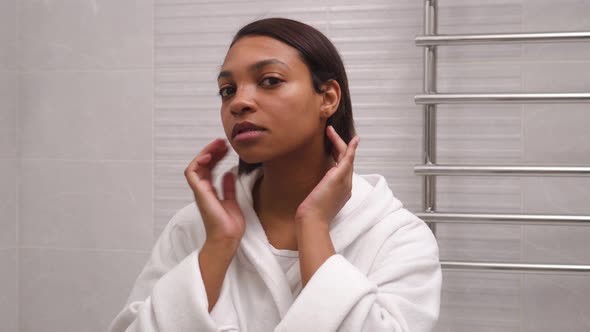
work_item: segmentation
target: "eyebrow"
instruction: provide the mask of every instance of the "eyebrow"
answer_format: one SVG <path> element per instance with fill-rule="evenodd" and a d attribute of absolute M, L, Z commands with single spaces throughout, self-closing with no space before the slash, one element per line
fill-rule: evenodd
<path fill-rule="evenodd" d="M 288 68 L 290 67 L 285 63 L 277 59 L 265 59 L 267 60 L 262 60 L 253 64 L 248 67 L 248 71 L 258 71 L 262 69 L 264 67 L 270 65 L 279 65 Z M 218 76 L 217 80 L 224 78 L 231 77 L 232 75 L 231 71 L 221 71 Z"/>

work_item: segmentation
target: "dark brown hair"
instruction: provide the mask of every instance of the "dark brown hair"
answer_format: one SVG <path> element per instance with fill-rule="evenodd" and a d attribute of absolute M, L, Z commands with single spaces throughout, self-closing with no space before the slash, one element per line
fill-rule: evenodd
<path fill-rule="evenodd" d="M 314 90 L 318 93 L 323 93 L 322 85 L 329 80 L 336 80 L 341 87 L 341 100 L 335 113 L 327 119 L 326 126 L 331 124 L 347 145 L 356 134 L 354 124 L 348 82 L 343 62 L 336 48 L 326 36 L 316 29 L 299 21 L 283 18 L 267 18 L 252 22 L 241 28 L 233 38 L 230 48 L 240 39 L 247 36 L 267 36 L 285 43 L 296 49 L 309 70 Z M 238 174 L 247 173 L 261 166 L 261 163 L 248 164 L 240 158 L 239 163 Z M 333 144 L 324 132 L 325 150 L 327 154 L 331 153 Z"/>

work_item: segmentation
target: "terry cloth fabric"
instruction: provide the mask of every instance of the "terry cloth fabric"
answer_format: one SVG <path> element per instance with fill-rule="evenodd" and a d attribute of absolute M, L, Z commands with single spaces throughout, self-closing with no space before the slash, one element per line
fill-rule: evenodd
<path fill-rule="evenodd" d="M 181 209 L 171 218 L 154 247 L 150 258 L 139 275 L 126 304 L 110 325 L 110 332 L 134 331 L 153 332 L 216 331 L 265 332 L 339 331 L 366 332 L 394 331 L 401 332 L 427 332 L 432 330 L 439 316 L 442 277 L 437 242 L 431 231 L 423 221 L 403 207 L 402 203 L 393 195 L 383 176 L 377 174 L 365 175 L 353 174 L 352 196 L 330 224 L 330 235 L 337 253 L 324 262 L 302 290 L 297 251 L 277 250 L 271 246 L 253 208 L 251 191 L 255 182 L 262 174 L 262 168 L 240 176 L 236 185 L 236 198 L 246 220 L 246 231 L 225 276 L 219 298 L 212 311 L 208 313 L 208 302 L 198 263 L 198 255 L 205 239 L 205 232 L 198 208 L 194 202 Z M 218 192 L 222 193 L 218 177 L 216 184 Z M 231 169 L 237 176 L 237 166 Z"/>

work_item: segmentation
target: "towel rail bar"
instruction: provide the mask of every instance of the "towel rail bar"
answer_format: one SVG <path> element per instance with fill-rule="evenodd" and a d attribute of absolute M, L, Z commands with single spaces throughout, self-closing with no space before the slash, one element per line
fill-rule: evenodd
<path fill-rule="evenodd" d="M 590 166 L 536 166 L 502 165 L 416 165 L 413 172 L 417 175 L 436 175 L 457 176 L 480 175 L 495 176 L 493 175 L 508 176 L 538 176 L 542 175 L 549 176 L 586 176 L 590 175 Z"/>
<path fill-rule="evenodd" d="M 424 35 L 415 37 L 415 44 L 424 48 L 423 64 L 424 70 L 423 94 L 414 96 L 416 104 L 422 105 L 424 118 L 424 135 L 423 164 L 414 167 L 415 174 L 423 176 L 423 212 L 415 214 L 427 222 L 433 233 L 436 237 L 436 223 L 454 222 L 463 223 L 469 220 L 473 223 L 509 223 L 534 224 L 588 225 L 590 216 L 555 215 L 447 213 L 436 212 L 436 175 L 502 175 L 535 176 L 540 175 L 559 176 L 590 175 L 590 167 L 552 166 L 518 166 L 512 165 L 494 166 L 472 165 L 437 165 L 436 156 L 436 118 L 437 104 L 486 103 L 567 103 L 590 102 L 590 93 L 437 93 L 436 85 L 437 47 L 441 45 L 458 45 L 510 43 L 573 42 L 590 40 L 590 31 L 550 32 L 484 34 L 442 35 L 437 34 L 437 0 L 424 0 Z M 560 273 L 579 272 L 590 272 L 590 265 L 521 264 L 515 263 L 441 261 L 442 269 L 453 270 L 484 270 L 533 273 L 548 272 Z"/>
<path fill-rule="evenodd" d="M 462 45 L 468 44 L 475 45 L 483 44 L 512 43 L 536 43 L 559 42 L 573 42 L 586 41 L 590 40 L 590 31 L 569 31 L 565 32 L 542 32 L 520 33 L 484 34 L 443 35 L 424 35 L 416 36 L 415 43 L 418 46 Z"/>
<path fill-rule="evenodd" d="M 443 269 L 462 270 L 492 270 L 503 271 L 526 272 L 538 273 L 543 272 L 586 272 L 586 273 L 590 272 L 590 265 L 572 265 L 550 264 L 536 264 L 514 263 L 498 263 L 476 262 L 446 261 L 441 261 L 441 266 Z"/>
<path fill-rule="evenodd" d="M 428 223 L 457 223 L 480 224 L 491 224 L 546 225 L 590 226 L 590 216 L 582 215 L 555 215 L 533 214 L 504 214 L 482 213 L 454 213 L 431 212 L 427 213 L 416 213 L 416 216 Z"/>
<path fill-rule="evenodd" d="M 585 103 L 590 102 L 590 93 L 474 93 L 470 94 L 466 93 L 432 93 L 428 94 L 419 94 L 414 97 L 415 103 L 419 105 L 438 104 L 457 104 L 474 103 L 481 104 L 494 103 L 492 104 L 504 103 L 508 104 L 513 103 L 521 104 L 526 103 Z"/>

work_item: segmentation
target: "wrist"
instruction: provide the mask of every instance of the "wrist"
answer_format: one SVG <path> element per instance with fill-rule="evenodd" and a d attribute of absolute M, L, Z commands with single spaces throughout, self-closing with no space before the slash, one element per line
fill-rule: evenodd
<path fill-rule="evenodd" d="M 309 228 L 316 228 L 322 230 L 328 230 L 329 228 L 329 222 L 325 220 L 325 218 L 321 216 L 307 215 L 303 215 L 299 216 L 295 216 L 295 222 L 296 226 L 300 227 Z"/>
<path fill-rule="evenodd" d="M 203 245 L 201 249 L 201 253 L 210 256 L 215 257 L 221 260 L 231 260 L 239 247 L 239 241 L 233 240 L 211 240 L 207 239 Z"/>

